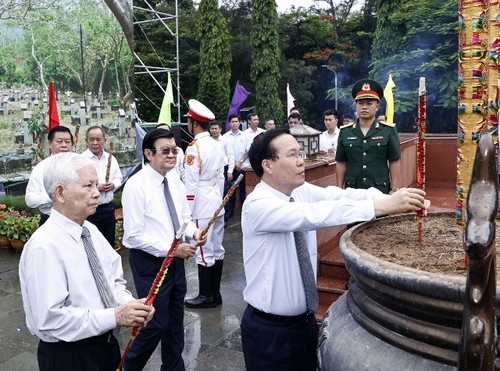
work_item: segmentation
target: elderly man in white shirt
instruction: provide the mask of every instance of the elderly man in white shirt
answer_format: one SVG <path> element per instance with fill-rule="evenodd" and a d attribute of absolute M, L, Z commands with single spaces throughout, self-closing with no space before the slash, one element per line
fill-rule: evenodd
<path fill-rule="evenodd" d="M 46 190 L 54 204 L 51 215 L 47 222 L 38 229 L 26 244 L 20 259 L 19 272 L 21 291 L 28 330 L 40 339 L 38 350 L 38 366 L 41 371 L 62 370 L 115 370 L 120 360 L 119 344 L 112 330 L 119 326 L 144 326 L 151 318 L 154 312 L 153 308 L 144 304 L 145 299 L 135 300 L 126 288 L 121 259 L 94 225 L 84 219 L 96 210 L 99 193 L 97 188 L 98 178 L 92 163 L 82 155 L 71 153 L 61 153 L 49 158 L 43 177 Z"/>
<path fill-rule="evenodd" d="M 296 370 L 315 371 L 317 367 L 316 353 L 318 329 L 314 314 L 317 309 L 318 297 L 315 285 L 309 291 L 303 281 L 315 283 L 317 262 L 316 229 L 370 219 L 380 215 L 416 211 L 429 205 L 424 201 L 425 192 L 417 189 L 404 188 L 388 196 L 373 188 L 367 190 L 343 189 L 336 187 L 321 188 L 305 182 L 304 156 L 296 139 L 285 130 L 271 130 L 254 140 L 249 153 L 250 161 L 256 174 L 261 180 L 245 202 L 242 212 L 243 254 L 246 285 L 243 294 L 248 305 L 241 322 L 241 334 L 246 370 L 292 369 Z M 301 272 L 303 267 L 307 269 L 308 274 Z"/>
<path fill-rule="evenodd" d="M 95 167 L 99 178 L 98 188 L 100 195 L 96 212 L 92 215 L 88 217 L 89 221 L 94 224 L 105 237 L 111 246 L 115 246 L 115 233 L 116 227 L 115 208 L 113 203 L 114 191 L 120 187 L 123 177 L 116 158 L 111 154 L 105 151 L 106 137 L 104 129 L 99 126 L 92 126 L 87 129 L 85 140 L 88 148 L 82 154 L 91 160 Z"/>

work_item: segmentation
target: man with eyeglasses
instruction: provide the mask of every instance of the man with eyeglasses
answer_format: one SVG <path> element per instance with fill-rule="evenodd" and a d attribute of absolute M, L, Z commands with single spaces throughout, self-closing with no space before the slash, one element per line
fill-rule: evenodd
<path fill-rule="evenodd" d="M 104 150 L 106 142 L 105 130 L 100 126 L 92 126 L 87 129 L 85 139 L 87 148 L 82 154 L 91 160 L 95 167 L 98 175 L 98 182 L 97 187 L 100 193 L 98 204 L 97 211 L 86 219 L 95 225 L 114 249 L 115 246 L 115 233 L 116 227 L 115 208 L 113 202 L 114 190 L 121 186 L 123 177 L 117 161 L 115 157 Z"/>
<path fill-rule="evenodd" d="M 242 212 L 243 253 L 246 287 L 243 292 L 244 299 L 248 304 L 241 322 L 242 347 L 247 371 L 284 369 L 288 370 L 315 371 L 317 367 L 316 355 L 318 328 L 314 314 L 318 306 L 318 296 L 316 288 L 317 250 L 316 229 L 372 219 L 376 216 L 416 211 L 430 205 L 424 198 L 425 191 L 405 187 L 389 196 L 374 188 L 366 189 L 342 189 L 334 186 L 323 188 L 305 182 L 304 156 L 296 139 L 286 130 L 275 129 L 256 137 L 249 151 L 249 156 L 252 167 L 260 181 L 246 199 Z"/>
<path fill-rule="evenodd" d="M 214 115 L 207 107 L 197 100 L 189 99 L 188 124 L 188 131 L 194 135 L 194 139 L 186 149 L 185 162 L 185 183 L 187 194 L 187 198 L 191 211 L 193 220 L 201 228 L 208 224 L 214 213 L 222 203 L 222 190 L 220 186 L 220 180 L 223 176 L 224 168 L 224 155 L 222 147 L 219 143 L 212 139 L 209 132 L 209 121 L 214 120 Z M 224 255 L 225 251 L 222 244 L 224 233 L 224 211 L 223 209 L 207 233 L 207 243 L 196 252 L 196 261 L 198 270 L 199 290 L 199 295 L 184 302 L 187 308 L 210 308 L 222 304 L 222 298 L 220 292 L 220 287 Z"/>
<path fill-rule="evenodd" d="M 48 162 L 48 158 L 38 163 L 32 170 L 26 189 L 25 200 L 27 206 L 39 209 L 41 213 L 40 226 L 49 218 L 52 207 L 52 201 L 45 189 L 43 179 L 44 169 Z M 53 155 L 64 152 L 69 152 L 72 150 L 73 142 L 73 136 L 69 128 L 60 125 L 51 129 L 48 134 L 48 144 L 50 152 Z"/>
<path fill-rule="evenodd" d="M 146 297 L 172 243 L 176 233 L 174 225 L 186 222 L 187 226 L 185 236 L 191 243 L 180 243 L 174 253 L 174 258 L 153 304 L 156 311 L 150 323 L 142 329 L 133 343 L 124 363 L 124 370 L 142 370 L 161 340 L 162 369 L 177 370 L 184 370 L 184 362 L 182 356 L 184 345 L 184 300 L 186 292 L 186 283 L 184 259 L 193 256 L 196 250 L 196 245 L 205 242 L 197 239 L 201 233 L 191 219 L 189 205 L 187 204 L 185 188 L 176 173 L 172 171 L 176 164 L 177 148 L 173 133 L 163 129 L 155 129 L 145 135 L 142 145 L 142 149 L 145 163 L 142 169 L 127 181 L 122 194 L 124 229 L 123 243 L 129 250 L 129 259 L 137 294 L 141 297 Z M 168 206 L 169 199 L 172 205 Z"/>

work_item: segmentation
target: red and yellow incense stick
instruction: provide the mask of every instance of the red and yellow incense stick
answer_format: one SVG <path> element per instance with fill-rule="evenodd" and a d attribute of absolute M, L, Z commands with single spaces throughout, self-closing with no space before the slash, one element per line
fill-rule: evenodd
<path fill-rule="evenodd" d="M 417 188 L 425 190 L 425 170 L 426 134 L 427 130 L 426 119 L 426 98 L 425 77 L 420 77 L 419 85 L 418 116 L 418 127 L 417 150 Z M 417 212 L 418 230 L 418 242 L 422 242 L 423 226 L 425 215 L 425 209 L 423 208 Z"/>
<path fill-rule="evenodd" d="M 200 239 L 204 238 L 208 232 L 209 229 L 214 223 L 219 214 L 225 206 L 230 198 L 233 194 L 239 185 L 243 178 L 243 174 L 240 174 L 223 199 L 219 207 L 215 212 L 208 222 L 206 226 L 202 229 L 200 235 Z M 206 268 L 207 264 L 204 258 L 203 250 L 202 246 L 199 246 L 202 260 Z"/>
<path fill-rule="evenodd" d="M 105 179 L 105 183 L 108 183 L 110 178 L 110 174 L 111 168 L 112 157 L 114 146 L 114 145 L 113 141 L 110 141 L 108 154 L 108 158 L 106 172 Z"/>
<path fill-rule="evenodd" d="M 81 125 L 79 124 L 77 124 L 75 129 L 74 138 L 74 146 L 76 147 L 78 143 L 79 137 L 79 132 Z"/>
<path fill-rule="evenodd" d="M 157 295 L 166 276 L 168 272 L 168 269 L 174 257 L 173 255 L 179 244 L 181 239 L 185 232 L 188 223 L 184 222 L 178 230 L 169 250 L 167 254 L 164 259 L 160 269 L 155 278 L 146 298 L 145 305 L 152 305 L 156 296 Z M 126 347 L 119 363 L 116 369 L 117 371 L 121 370 L 121 368 L 128 352 L 130 350 L 132 343 L 140 332 L 141 327 L 136 326 L 132 329 L 130 337 L 128 343 Z"/>

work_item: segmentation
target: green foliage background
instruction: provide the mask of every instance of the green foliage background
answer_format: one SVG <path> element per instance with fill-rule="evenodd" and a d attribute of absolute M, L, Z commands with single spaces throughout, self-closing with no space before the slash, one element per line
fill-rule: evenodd
<path fill-rule="evenodd" d="M 389 73 L 394 74 L 396 106 L 395 120 L 401 133 L 415 131 L 418 79 L 422 76 L 427 79 L 429 132 L 456 133 L 457 105 L 457 16 L 458 4 L 456 0 L 358 0 L 359 8 L 351 8 L 351 0 L 340 0 L 306 8 L 298 5 L 285 14 L 277 14 L 274 0 L 223 0 L 221 7 L 213 0 L 203 0 L 198 8 L 192 0 L 181 0 L 179 4 L 179 82 L 181 91 L 180 112 L 186 112 L 188 99 L 197 97 L 214 110 L 223 122 L 237 79 L 251 94 L 243 106 L 254 106 L 261 119 L 274 117 L 279 125 L 284 122 L 286 103 L 286 83 L 290 84 L 291 91 L 306 123 L 322 129 L 321 115 L 324 110 L 334 107 L 334 74 L 322 66 L 326 65 L 335 70 L 338 78 L 337 103 L 341 113 L 353 113 L 354 107 L 350 92 L 353 84 L 360 78 L 373 77 L 385 86 Z M 0 23 L 0 85 L 15 86 L 22 84 L 40 86 L 51 78 L 60 90 L 67 89 L 81 91 L 83 82 L 79 42 L 79 25 L 84 30 L 84 71 L 88 88 L 95 93 L 101 87 L 105 93 L 118 91 L 124 97 L 134 60 L 126 47 L 119 27 L 110 14 L 102 0 L 59 0 L 49 9 L 26 12 L 24 19 L 10 19 Z M 175 37 L 158 22 L 149 22 L 155 15 L 138 9 L 148 7 L 144 0 L 134 0 L 134 21 L 144 23 L 135 26 L 135 50 L 145 64 L 167 68 L 175 68 Z M 135 74 L 134 81 L 139 116 L 146 121 L 156 121 L 164 94 L 148 74 Z M 147 2 L 162 13 L 174 13 L 174 0 L 156 0 Z M 166 86 L 166 74 L 155 74 L 161 86 Z M 178 81 L 174 73 L 174 90 Z M 36 59 L 31 55 L 34 44 Z M 172 31 L 172 21 L 166 21 Z M 43 62 L 43 76 L 39 71 Z"/>

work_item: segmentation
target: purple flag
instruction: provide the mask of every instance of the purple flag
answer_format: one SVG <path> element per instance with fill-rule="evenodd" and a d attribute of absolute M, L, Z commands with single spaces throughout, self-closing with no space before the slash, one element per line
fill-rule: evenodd
<path fill-rule="evenodd" d="M 250 93 L 246 91 L 244 87 L 241 84 L 240 86 L 239 79 L 236 83 L 236 84 L 234 92 L 228 113 L 228 116 L 232 114 L 237 114 L 239 113 L 239 109 L 241 105 L 246 99 L 250 94 Z M 229 121 L 227 118 L 225 128 L 226 132 L 230 131 Z"/>

